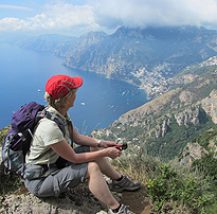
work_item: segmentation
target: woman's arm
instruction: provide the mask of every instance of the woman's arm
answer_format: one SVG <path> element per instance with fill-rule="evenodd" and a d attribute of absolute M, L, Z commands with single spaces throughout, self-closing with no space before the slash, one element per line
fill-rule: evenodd
<path fill-rule="evenodd" d="M 73 129 L 73 141 L 77 144 L 81 145 L 85 145 L 93 147 L 96 147 L 100 145 L 97 139 L 84 135 L 83 135 L 79 133 L 78 132 L 76 129 Z"/>
<path fill-rule="evenodd" d="M 85 145 L 93 147 L 102 147 L 106 148 L 108 147 L 117 146 L 117 143 L 113 141 L 101 141 L 103 140 L 98 141 L 97 139 L 84 135 L 81 134 L 76 131 L 76 129 L 73 129 L 73 141 L 77 144 L 81 145 Z"/>
<path fill-rule="evenodd" d="M 115 158 L 120 156 L 121 155 L 121 151 L 118 149 L 114 147 L 109 147 L 101 150 L 88 152 L 82 153 L 77 154 L 73 149 L 66 141 L 66 139 L 55 144 L 50 145 L 51 148 L 61 157 L 71 162 L 76 163 L 80 163 L 89 162 L 97 159 L 101 157 L 106 157 Z"/>

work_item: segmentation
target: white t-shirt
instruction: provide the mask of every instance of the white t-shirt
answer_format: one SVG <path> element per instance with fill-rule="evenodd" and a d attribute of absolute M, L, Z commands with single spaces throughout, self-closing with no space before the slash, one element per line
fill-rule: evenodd
<path fill-rule="evenodd" d="M 61 130 L 58 126 L 56 122 L 47 118 L 44 118 L 40 120 L 38 125 L 35 131 L 33 139 L 31 143 L 30 151 L 29 152 L 26 156 L 26 163 L 37 164 L 52 164 L 56 162 L 59 157 L 50 146 L 51 145 L 59 142 L 65 139 L 66 139 L 69 144 L 71 144 L 71 142 L 68 129 L 67 120 L 69 120 L 69 116 L 67 119 L 63 116 L 55 109 L 54 108 L 49 106 L 46 110 L 58 116 L 63 121 L 65 130 L 65 136 L 64 136 L 62 131 Z"/>

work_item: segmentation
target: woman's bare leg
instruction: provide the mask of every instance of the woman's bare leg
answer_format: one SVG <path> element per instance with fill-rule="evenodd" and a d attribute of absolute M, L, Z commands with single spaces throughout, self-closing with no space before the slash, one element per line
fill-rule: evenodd
<path fill-rule="evenodd" d="M 105 204 L 111 209 L 115 209 L 119 207 L 120 204 L 119 203 L 114 197 L 110 191 L 106 182 L 102 175 L 102 174 L 98 165 L 96 162 L 92 162 L 88 163 L 88 170 L 89 184 L 89 188 L 90 190 L 96 198 Z"/>

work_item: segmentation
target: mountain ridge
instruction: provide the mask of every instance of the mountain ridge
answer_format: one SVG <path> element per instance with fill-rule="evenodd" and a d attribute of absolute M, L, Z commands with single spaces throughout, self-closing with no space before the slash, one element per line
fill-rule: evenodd
<path fill-rule="evenodd" d="M 110 127 L 101 130 L 93 131 L 93 135 L 99 138 L 117 139 L 128 142 L 133 145 L 137 145 L 146 148 L 148 154 L 159 156 L 164 159 L 168 160 L 173 158 L 179 154 L 187 143 L 195 138 L 200 132 L 209 128 L 213 127 L 217 120 L 215 110 L 217 106 L 216 97 L 217 82 L 216 65 L 210 66 L 206 66 L 201 68 L 199 63 L 198 68 L 199 73 L 201 69 L 207 69 L 207 72 L 202 75 L 194 75 L 189 68 L 189 72 L 183 71 L 183 77 L 180 73 L 178 78 L 183 79 L 187 75 L 191 76 L 191 81 L 181 85 L 179 84 L 175 85 L 167 92 L 143 105 L 124 114 L 117 120 L 112 123 Z M 174 77 L 174 81 L 178 83 L 177 77 Z M 195 77 L 193 79 L 191 75 Z"/>
<path fill-rule="evenodd" d="M 46 44 L 47 36 L 43 41 L 43 36 L 37 37 L 32 40 L 18 42 L 21 46 L 39 51 L 48 51 L 63 58 L 67 67 L 84 71 L 95 72 L 103 75 L 109 78 L 116 78 L 120 80 L 128 82 L 145 90 L 150 97 L 154 97 L 168 90 L 167 80 L 177 74 L 187 66 L 203 61 L 211 57 L 216 55 L 217 49 L 217 31 L 200 28 L 183 26 L 183 27 L 151 27 L 143 29 L 137 28 L 129 28 L 121 27 L 112 34 L 107 34 L 100 32 L 92 32 L 77 38 L 67 37 L 60 40 L 52 36 L 54 42 L 51 42 L 50 45 Z"/>

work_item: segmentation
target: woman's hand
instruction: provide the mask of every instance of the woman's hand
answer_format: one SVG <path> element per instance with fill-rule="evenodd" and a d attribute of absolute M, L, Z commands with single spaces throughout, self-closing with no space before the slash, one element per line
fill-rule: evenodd
<path fill-rule="evenodd" d="M 113 147 L 109 147 L 105 148 L 105 149 L 107 153 L 107 156 L 113 159 L 114 159 L 120 156 L 121 154 L 121 150 L 117 149 L 119 148 Z"/>
<path fill-rule="evenodd" d="M 112 141 L 108 141 L 100 140 L 99 143 L 99 147 L 105 148 L 110 147 L 116 147 L 118 144 L 116 142 Z"/>

